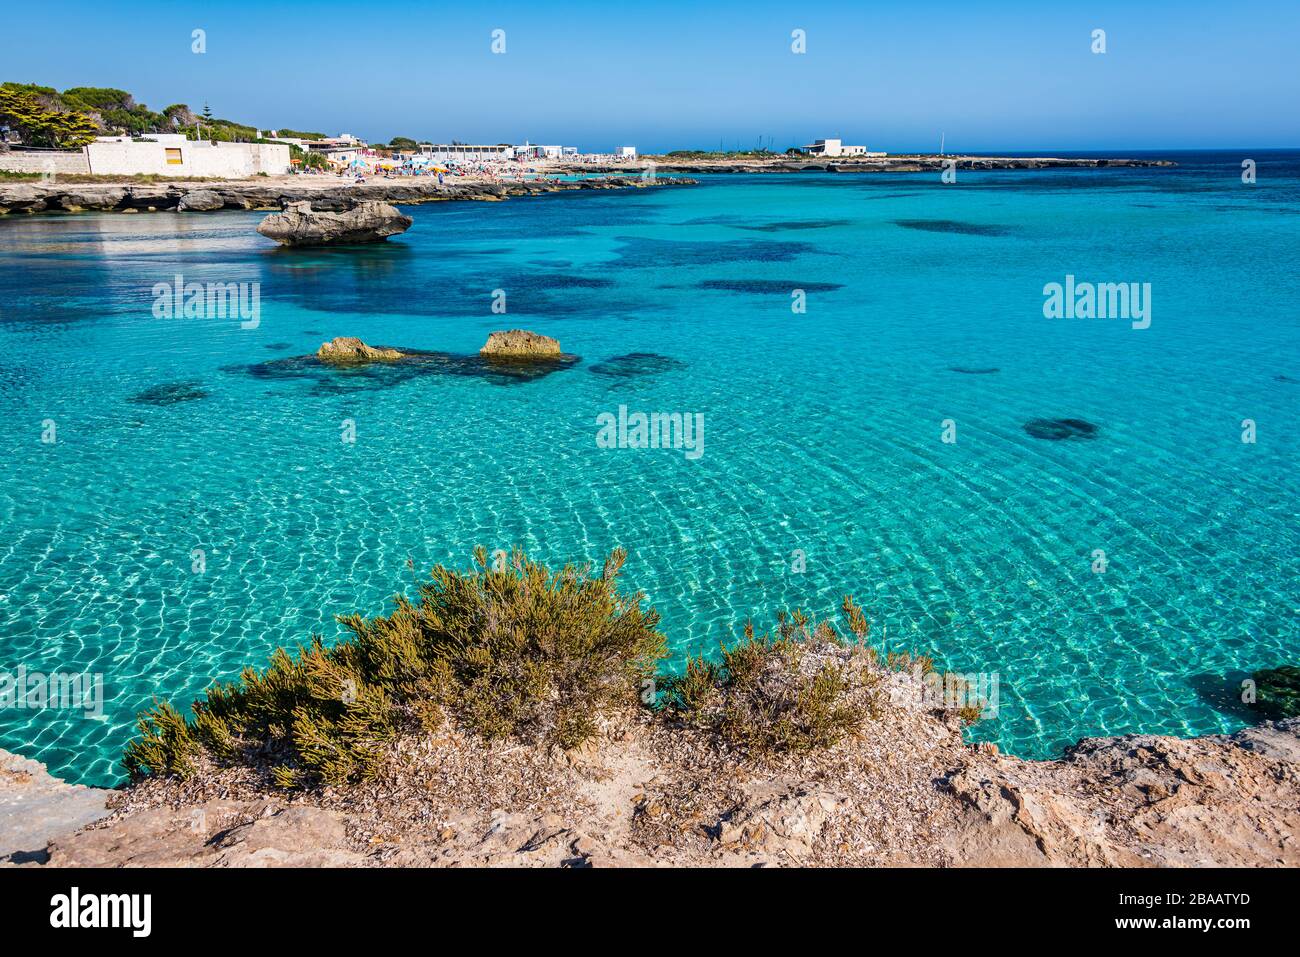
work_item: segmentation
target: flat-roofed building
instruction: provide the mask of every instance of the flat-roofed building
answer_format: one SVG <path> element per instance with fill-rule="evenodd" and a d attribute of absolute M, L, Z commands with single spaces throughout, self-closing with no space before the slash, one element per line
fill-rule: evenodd
<path fill-rule="evenodd" d="M 482 145 L 468 144 L 420 144 L 419 148 L 420 154 L 434 160 L 445 162 L 474 162 L 491 160 L 512 159 L 515 154 L 515 147 L 503 144 Z"/>
<path fill-rule="evenodd" d="M 307 141 L 309 152 L 324 156 L 327 162 L 336 167 L 350 167 L 356 162 L 363 152 L 363 148 L 357 145 L 347 145 L 332 143 L 324 141 Z"/>
<path fill-rule="evenodd" d="M 90 173 L 96 175 L 127 175 L 146 174 L 183 177 L 246 177 L 259 174 L 282 175 L 289 171 L 289 146 L 277 143 L 246 143 L 197 141 L 189 140 L 182 134 L 148 134 L 137 139 L 127 136 L 99 137 L 84 148 Z"/>
<path fill-rule="evenodd" d="M 840 138 L 817 139 L 813 143 L 800 148 L 805 152 L 811 155 L 834 157 L 843 156 L 885 156 L 884 152 L 869 152 L 865 146 L 857 145 L 845 145 Z"/>

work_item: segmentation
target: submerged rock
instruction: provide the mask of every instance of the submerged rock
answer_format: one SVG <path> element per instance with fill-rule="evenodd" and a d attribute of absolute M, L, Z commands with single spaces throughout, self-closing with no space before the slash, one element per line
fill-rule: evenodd
<path fill-rule="evenodd" d="M 1071 418 L 1061 419 L 1035 419 L 1025 423 L 1023 427 L 1028 434 L 1036 438 L 1051 440 L 1086 439 L 1095 438 L 1099 431 L 1099 426 L 1084 420 Z"/>
<path fill-rule="evenodd" d="M 361 363 L 376 361 L 394 361 L 402 358 L 404 353 L 396 349 L 369 346 L 357 337 L 336 337 L 330 341 L 322 344 L 316 354 L 321 361 L 340 364 Z"/>
<path fill-rule="evenodd" d="M 653 375 L 678 369 L 685 367 L 685 363 L 673 358 L 653 353 L 642 353 L 638 352 L 616 356 L 594 364 L 588 370 L 593 374 L 609 378 L 624 379 Z"/>
<path fill-rule="evenodd" d="M 730 280 L 722 279 L 702 280 L 696 286 L 700 289 L 749 293 L 770 293 L 788 296 L 796 289 L 806 292 L 830 292 L 844 288 L 840 283 L 785 280 L 743 279 Z"/>
<path fill-rule="evenodd" d="M 523 359 L 542 358 L 557 358 L 562 355 L 560 344 L 556 339 L 524 330 L 515 329 L 506 331 L 493 331 L 480 351 L 480 355 L 493 357 Z"/>
<path fill-rule="evenodd" d="M 1300 666 L 1289 665 L 1255 672 L 1253 676 L 1256 686 L 1256 696 L 1255 707 L 1269 717 L 1280 719 L 1300 717 Z"/>
<path fill-rule="evenodd" d="M 145 390 L 129 398 L 130 403 L 149 405 L 164 406 L 206 398 L 210 393 L 201 387 L 199 382 L 180 382 L 160 385 Z"/>
<path fill-rule="evenodd" d="M 1005 236 L 1012 232 L 1011 228 L 1003 225 L 985 224 L 943 219 L 906 219 L 893 221 L 896 226 L 919 231 L 985 236 Z"/>
<path fill-rule="evenodd" d="M 291 202 L 284 211 L 267 216 L 256 228 L 259 233 L 286 246 L 307 246 L 377 242 L 403 232 L 412 225 L 413 219 L 400 213 L 395 207 L 382 202 L 360 202 L 349 210 L 338 212 L 314 211 L 310 201 Z"/>

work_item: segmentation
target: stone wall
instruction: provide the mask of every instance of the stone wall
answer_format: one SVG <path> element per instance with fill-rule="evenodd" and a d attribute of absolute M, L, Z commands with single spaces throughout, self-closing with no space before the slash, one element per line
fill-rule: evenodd
<path fill-rule="evenodd" d="M 14 172 L 68 174 L 86 174 L 90 172 L 89 164 L 84 150 L 70 151 L 18 151 L 0 152 L 0 170 Z"/>

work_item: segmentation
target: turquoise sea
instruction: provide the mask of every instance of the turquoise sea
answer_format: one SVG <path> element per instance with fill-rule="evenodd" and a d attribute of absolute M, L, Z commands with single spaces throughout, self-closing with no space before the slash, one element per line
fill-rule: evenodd
<path fill-rule="evenodd" d="M 1300 660 L 1300 153 L 1167 154 L 1178 168 L 966 173 L 947 186 L 935 174 L 713 176 L 695 187 L 412 206 L 413 229 L 378 248 L 282 251 L 253 231 L 263 213 L 10 216 L 0 221 L 0 670 L 103 674 L 103 716 L 62 709 L 0 709 L 0 744 L 81 783 L 114 783 L 136 713 L 158 695 L 184 706 L 208 685 L 316 633 L 337 638 L 336 613 L 380 613 L 413 582 L 406 562 L 467 564 L 473 547 L 522 545 L 546 562 L 597 561 L 616 544 L 630 552 L 623 578 L 659 608 L 674 654 L 698 653 L 789 606 L 832 617 L 845 590 L 857 594 L 890 649 L 927 651 L 953 670 L 999 674 L 999 713 L 971 732 L 1022 756 L 1047 757 L 1081 736 L 1143 731 L 1186 735 L 1235 729 L 1249 720 L 1229 694 L 1240 673 Z M 470 361 L 333 373 L 292 361 L 337 334 L 385 344 L 472 355 L 492 330 L 515 326 L 555 336 L 580 363 L 527 382 L 493 377 Z M 1075 281 L 1151 283 L 1151 327 L 1118 320 L 1044 318 L 1043 287 Z M 705 451 L 597 447 L 597 416 L 619 410 L 703 413 Z M 258 327 L 229 318 L 155 318 L 153 286 L 184 281 L 261 283 Z M 1079 419 L 1087 428 L 1024 428 L 1038 419 Z M 1258 183 L 1241 183 L 1241 159 L 1257 160 Z M 805 290 L 806 312 L 792 312 L 792 289 Z M 1242 442 L 1244 419 L 1255 422 L 1256 442 Z"/>

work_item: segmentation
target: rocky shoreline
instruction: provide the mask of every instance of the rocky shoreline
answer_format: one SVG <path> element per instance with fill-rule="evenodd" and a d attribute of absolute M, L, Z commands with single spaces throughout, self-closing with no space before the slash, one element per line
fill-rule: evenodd
<path fill-rule="evenodd" d="M 1264 723 L 1233 734 L 1188 739 L 1143 735 L 1082 740 L 1057 760 L 1033 761 L 1002 755 L 993 746 L 964 744 L 956 717 L 918 705 L 912 674 L 886 675 L 892 702 L 863 734 L 826 751 L 759 760 L 744 758 L 633 709 L 606 723 L 599 739 L 574 752 L 555 752 L 507 742 L 490 743 L 448 725 L 437 733 L 402 738 L 371 780 L 295 793 L 267 789 L 244 770 L 205 768 L 190 781 L 148 780 L 116 792 L 79 788 L 52 780 L 37 764 L 0 752 L 0 864 L 8 866 L 693 866 L 1297 866 L 1300 855 L 1300 719 Z"/>
<path fill-rule="evenodd" d="M 495 201 L 554 192 L 650 188 L 694 184 L 693 180 L 682 178 L 644 179 L 634 175 L 567 182 L 511 182 L 469 181 L 438 183 L 431 178 L 404 180 L 377 180 L 359 183 L 331 179 L 323 183 L 310 177 L 220 182 L 110 183 L 25 183 L 0 185 L 0 214 L 97 211 L 138 212 L 206 212 L 224 209 L 247 210 L 279 210 L 297 202 L 309 202 L 315 211 L 340 212 L 364 202 L 411 204 L 445 201 Z"/>
<path fill-rule="evenodd" d="M 1163 159 L 1022 157 L 996 157 L 926 154 L 898 154 L 885 157 L 814 159 L 792 158 L 744 159 L 731 160 L 719 159 L 677 160 L 667 157 L 644 157 L 642 161 L 653 163 L 656 172 L 673 173 L 791 173 L 814 172 L 853 173 L 907 173 L 945 170 L 951 162 L 956 164 L 956 169 L 970 171 L 1174 167 L 1177 163 Z M 572 173 L 592 172 L 611 173 L 626 171 L 627 167 L 619 165 L 562 165 L 555 167 L 556 171 Z"/>

